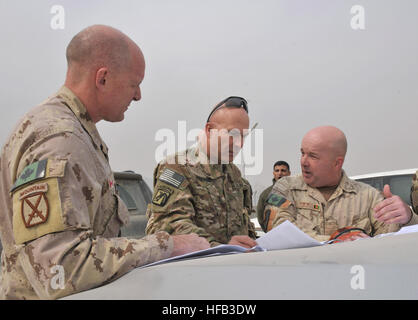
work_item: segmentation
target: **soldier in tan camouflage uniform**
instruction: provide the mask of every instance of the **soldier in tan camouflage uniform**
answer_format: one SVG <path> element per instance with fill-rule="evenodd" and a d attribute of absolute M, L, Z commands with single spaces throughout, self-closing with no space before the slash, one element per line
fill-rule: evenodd
<path fill-rule="evenodd" d="M 400 225 L 417 223 L 417 217 L 409 211 L 400 211 L 379 213 L 379 206 L 385 201 L 398 201 L 386 190 L 384 194 L 387 199 L 383 197 L 379 191 L 365 184 L 349 179 L 342 169 L 347 147 L 345 135 L 335 127 L 326 126 L 316 128 L 308 132 L 302 140 L 301 153 L 301 162 L 302 176 L 294 177 L 285 177 L 276 182 L 268 199 L 265 214 L 268 218 L 268 230 L 288 220 L 298 226 L 301 230 L 320 241 L 328 240 L 332 234 L 340 228 L 349 227 L 355 227 L 363 229 L 367 234 L 363 233 L 349 239 L 350 240 L 398 230 Z"/>
<path fill-rule="evenodd" d="M 413 179 L 413 184 L 411 188 L 411 203 L 413 207 L 414 212 L 418 214 L 418 171 L 417 171 L 414 176 Z"/>
<path fill-rule="evenodd" d="M 108 149 L 98 133 L 95 123 L 101 120 L 121 121 L 128 106 L 132 100 L 138 101 L 141 97 L 139 86 L 144 76 L 144 59 L 140 49 L 127 36 L 112 28 L 104 26 L 92 26 L 82 31 L 73 38 L 67 49 L 68 71 L 65 84 L 56 94 L 26 114 L 13 131 L 2 151 L 0 166 L 0 201 L 3 207 L 0 213 L 0 233 L 3 246 L 2 260 L 2 279 L 0 297 L 11 299 L 52 299 L 89 289 L 110 282 L 138 266 L 175 255 L 210 247 L 206 240 L 195 235 L 184 237 L 172 237 L 163 232 L 141 239 L 117 238 L 120 227 L 128 221 L 128 210 L 116 193 L 114 179 L 108 158 Z"/>
<path fill-rule="evenodd" d="M 248 129 L 249 122 L 246 110 L 240 107 L 242 102 L 246 105 L 246 100 L 237 97 L 225 100 L 216 106 L 209 117 L 205 129 L 205 134 L 201 136 L 197 144 L 189 149 L 167 158 L 158 164 L 154 172 L 154 191 L 152 203 L 149 205 L 147 214 L 149 219 L 146 231 L 150 235 L 162 229 L 171 234 L 185 234 L 193 232 L 207 239 L 212 246 L 229 243 L 250 247 L 255 246 L 255 229 L 249 218 L 252 210 L 252 193 L 250 184 L 242 178 L 240 171 L 232 162 L 235 156 L 242 147 L 244 131 Z M 223 130 L 230 133 L 235 129 L 239 139 L 228 139 L 223 143 Z"/>

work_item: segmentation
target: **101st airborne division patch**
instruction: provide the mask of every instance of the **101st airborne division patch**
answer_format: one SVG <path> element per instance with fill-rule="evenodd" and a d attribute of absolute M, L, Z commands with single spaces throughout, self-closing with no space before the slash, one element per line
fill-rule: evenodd
<path fill-rule="evenodd" d="M 164 206 L 167 202 L 167 201 L 173 192 L 173 191 L 167 188 L 159 188 L 156 192 L 152 200 L 152 203 L 159 206 Z"/>

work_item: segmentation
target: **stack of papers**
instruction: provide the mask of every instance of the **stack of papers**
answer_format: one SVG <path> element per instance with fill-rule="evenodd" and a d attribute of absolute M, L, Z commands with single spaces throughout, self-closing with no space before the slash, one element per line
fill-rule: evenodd
<path fill-rule="evenodd" d="M 289 221 L 286 221 L 273 229 L 256 240 L 258 245 L 250 249 L 245 248 L 237 245 L 230 245 L 224 244 L 204 250 L 197 251 L 190 253 L 170 258 L 165 259 L 143 266 L 142 268 L 164 263 L 185 259 L 191 259 L 216 255 L 221 255 L 239 253 L 251 251 L 265 251 L 287 249 L 309 247 L 322 245 L 322 243 L 310 237 Z"/>
<path fill-rule="evenodd" d="M 299 228 L 289 221 L 286 221 L 281 224 L 265 234 L 256 240 L 256 241 L 260 247 L 268 251 L 273 250 L 277 250 L 298 248 L 302 248 L 318 246 L 325 244 L 314 239 L 299 229 Z"/>

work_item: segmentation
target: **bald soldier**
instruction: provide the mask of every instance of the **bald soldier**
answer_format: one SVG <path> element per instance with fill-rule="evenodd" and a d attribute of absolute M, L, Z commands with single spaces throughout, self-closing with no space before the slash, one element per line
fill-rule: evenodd
<path fill-rule="evenodd" d="M 331 235 L 346 227 L 355 228 L 356 234 L 352 236 L 348 236 L 346 240 L 350 240 L 398 230 L 400 225 L 416 223 L 416 216 L 407 211 L 397 212 L 388 211 L 383 215 L 377 215 L 375 207 L 385 199 L 379 191 L 363 183 L 350 180 L 342 169 L 347 149 L 347 142 L 344 133 L 337 128 L 330 126 L 322 126 L 311 130 L 303 137 L 301 148 L 301 165 L 302 175 L 295 177 L 285 177 L 277 181 L 268 199 L 265 214 L 268 218 L 268 230 L 287 220 L 293 223 L 306 233 L 319 241 L 328 240 Z M 386 190 L 385 197 L 389 198 L 393 196 Z M 358 233 L 359 229 L 364 230 Z"/>
<path fill-rule="evenodd" d="M 197 144 L 189 149 L 168 157 L 156 166 L 154 173 L 154 190 L 152 203 L 149 205 L 147 214 L 149 218 L 146 230 L 149 235 L 162 230 L 172 234 L 185 234 L 193 232 L 207 239 L 211 246 L 229 243 L 243 246 L 249 248 L 255 246 L 255 229 L 249 217 L 252 209 L 252 194 L 251 187 L 248 182 L 242 178 L 240 170 L 231 162 L 242 147 L 249 125 L 248 109 L 247 102 L 241 97 L 229 97 L 216 105 L 209 116 L 205 127 L 204 134 L 200 136 Z"/>
<path fill-rule="evenodd" d="M 40 105 L 25 114 L 8 139 L 1 153 L 0 200 L 2 207 L 0 214 L 0 233 L 3 246 L 2 259 L 2 279 L 0 297 L 10 299 L 53 299 L 102 285 L 114 280 L 136 267 L 176 255 L 210 247 L 206 240 L 195 235 L 170 237 L 165 231 L 142 239 L 118 238 L 120 227 L 128 221 L 127 209 L 116 192 L 114 178 L 109 163 L 108 149 L 97 131 L 96 123 L 102 120 L 113 122 L 121 121 L 130 103 L 141 99 L 140 85 L 144 77 L 145 62 L 140 48 L 123 33 L 110 27 L 97 25 L 83 30 L 72 39 L 67 48 L 68 70 L 64 86 L 55 94 Z"/>

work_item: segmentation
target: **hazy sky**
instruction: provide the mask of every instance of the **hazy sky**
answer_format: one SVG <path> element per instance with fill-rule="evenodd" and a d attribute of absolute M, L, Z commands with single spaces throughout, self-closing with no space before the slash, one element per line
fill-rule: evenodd
<path fill-rule="evenodd" d="M 256 158 L 263 161 L 263 172 L 255 176 L 247 176 L 256 191 L 271 184 L 273 162 L 277 160 L 288 160 L 293 174 L 300 173 L 299 159 L 301 138 L 311 128 L 326 124 L 337 126 L 347 134 L 349 147 L 344 167 L 348 175 L 352 175 L 418 167 L 417 129 L 418 75 L 418 2 L 414 0 L 321 1 L 315 0 L 201 0 L 41 1 L 1 0 L 0 5 L 1 108 L 0 143 L 4 144 L 14 125 L 28 109 L 42 102 L 62 85 L 66 72 L 65 49 L 72 37 L 84 27 L 94 24 L 107 24 L 119 29 L 131 37 L 143 50 L 146 60 L 146 73 L 142 88 L 142 100 L 131 104 L 122 123 L 98 123 L 99 131 L 110 149 L 111 167 L 117 171 L 132 169 L 149 179 L 156 164 L 155 149 L 163 143 L 155 139 L 156 133 L 163 129 L 170 129 L 177 135 L 179 121 L 185 121 L 187 131 L 203 127 L 210 109 L 219 101 L 230 95 L 242 96 L 248 99 L 251 124 L 259 123 L 257 128 L 263 130 L 263 153 Z M 359 11 L 350 12 L 354 5 L 360 5 L 364 14 L 362 21 Z M 64 20 L 60 19 L 62 11 L 50 11 L 57 4 L 64 12 Z M 352 21 L 358 27 L 364 21 L 364 29 L 353 29 Z"/>

